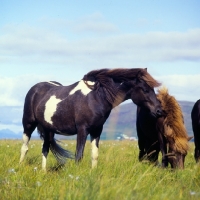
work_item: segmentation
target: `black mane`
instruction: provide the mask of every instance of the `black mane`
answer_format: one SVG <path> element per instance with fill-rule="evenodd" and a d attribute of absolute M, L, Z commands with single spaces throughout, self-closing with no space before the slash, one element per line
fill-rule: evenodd
<path fill-rule="evenodd" d="M 160 86 L 160 83 L 159 83 L 148 73 L 146 69 L 136 68 L 127 69 L 125 68 L 118 68 L 116 69 L 105 69 L 95 70 L 91 71 L 84 76 L 83 79 L 86 85 L 91 89 L 98 91 L 100 87 L 103 88 L 104 92 L 105 92 L 107 101 L 112 104 L 114 104 L 118 97 L 119 98 L 120 98 L 120 94 L 119 87 L 115 84 L 118 83 L 127 82 L 133 80 L 137 78 L 144 80 L 151 88 Z M 91 81 L 95 82 L 95 85 L 91 85 L 86 81 Z"/>

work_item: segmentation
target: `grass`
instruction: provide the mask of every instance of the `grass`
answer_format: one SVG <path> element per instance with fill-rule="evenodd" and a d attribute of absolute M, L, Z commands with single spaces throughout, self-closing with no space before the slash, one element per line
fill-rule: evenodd
<path fill-rule="evenodd" d="M 90 147 L 89 141 L 86 145 L 83 161 L 79 164 L 75 164 L 74 160 L 69 160 L 64 167 L 60 167 L 51 153 L 49 153 L 47 164 L 47 174 L 41 170 L 41 149 L 42 141 L 31 141 L 29 145 L 29 151 L 22 165 L 18 165 L 22 141 L 17 140 L 0 140 L 0 199 L 9 199 L 13 200 L 18 199 L 37 199 L 45 200 L 49 199 L 68 200 L 116 200 L 132 199 L 141 200 L 157 200 L 200 199 L 200 165 L 196 164 L 193 155 L 193 143 L 186 158 L 184 170 L 177 170 L 173 171 L 169 168 L 164 170 L 158 166 L 154 166 L 148 163 L 142 163 L 138 162 L 138 148 L 136 142 L 128 141 L 101 141 L 100 146 L 98 168 L 91 170 Z M 75 152 L 76 141 L 61 141 L 65 144 L 64 148 Z"/>

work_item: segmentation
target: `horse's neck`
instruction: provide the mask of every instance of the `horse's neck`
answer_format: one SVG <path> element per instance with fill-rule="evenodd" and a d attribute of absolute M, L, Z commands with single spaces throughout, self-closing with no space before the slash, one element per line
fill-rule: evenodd
<path fill-rule="evenodd" d="M 129 99 L 128 97 L 127 99 L 126 93 L 127 91 L 123 89 L 125 87 L 120 86 L 119 89 L 119 91 L 117 95 L 114 103 L 113 104 L 113 108 L 119 105 L 125 101 Z"/>

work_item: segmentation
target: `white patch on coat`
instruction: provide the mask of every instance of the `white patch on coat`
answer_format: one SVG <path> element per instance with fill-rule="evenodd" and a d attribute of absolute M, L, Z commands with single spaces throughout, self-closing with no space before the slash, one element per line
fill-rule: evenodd
<path fill-rule="evenodd" d="M 62 86 L 58 84 L 50 81 L 47 81 L 47 83 L 57 86 Z"/>
<path fill-rule="evenodd" d="M 52 119 L 53 116 L 57 109 L 57 107 L 58 103 L 62 101 L 61 99 L 57 99 L 55 95 L 53 96 L 51 96 L 49 100 L 46 102 L 45 106 L 44 117 L 45 121 L 51 124 L 53 124 Z"/>
<path fill-rule="evenodd" d="M 96 139 L 93 139 L 91 143 L 91 150 L 92 164 L 92 168 L 93 168 L 97 167 L 98 159 L 98 150 L 99 150 L 97 146 L 96 145 Z"/>
<path fill-rule="evenodd" d="M 82 79 L 81 81 L 79 81 L 78 85 L 73 89 L 70 91 L 69 95 L 71 95 L 75 93 L 75 92 L 79 90 L 83 93 L 82 94 L 86 96 L 88 94 L 92 91 L 84 82 Z M 90 85 L 94 85 L 96 83 L 94 82 L 88 81 L 86 82 Z"/>

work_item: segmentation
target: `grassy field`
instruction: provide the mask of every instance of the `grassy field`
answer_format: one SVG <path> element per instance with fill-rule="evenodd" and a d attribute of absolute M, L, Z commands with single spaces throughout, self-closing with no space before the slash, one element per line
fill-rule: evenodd
<path fill-rule="evenodd" d="M 172 171 L 170 169 L 163 169 L 158 166 L 153 166 L 148 163 L 139 163 L 137 158 L 138 156 L 138 148 L 136 142 L 126 141 L 100 141 L 99 161 L 97 169 L 91 170 L 90 149 L 89 141 L 86 145 L 83 161 L 77 166 L 73 160 L 69 160 L 63 168 L 58 166 L 55 159 L 50 152 L 47 163 L 47 173 L 41 172 L 41 151 L 42 141 L 31 141 L 29 147 L 29 151 L 23 165 L 18 164 L 20 153 L 21 141 L 5 140 L 0 140 L 0 199 L 4 200 L 9 199 L 13 200 L 18 199 L 22 200 L 25 199 L 29 200 L 36 199 L 46 200 L 51 199 L 57 199 L 61 200 L 65 199 L 70 200 L 82 199 L 87 200 L 125 200 L 133 199 L 140 200 L 173 200 L 182 199 L 186 200 L 193 199 L 200 199 L 200 165 L 197 165 L 193 157 L 193 143 L 186 158 L 185 169 Z M 62 141 L 65 148 L 74 152 L 76 143 L 75 141 Z"/>

